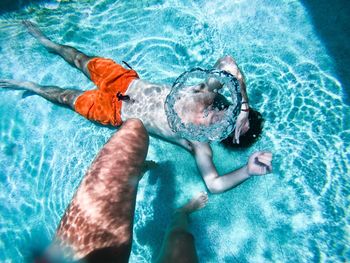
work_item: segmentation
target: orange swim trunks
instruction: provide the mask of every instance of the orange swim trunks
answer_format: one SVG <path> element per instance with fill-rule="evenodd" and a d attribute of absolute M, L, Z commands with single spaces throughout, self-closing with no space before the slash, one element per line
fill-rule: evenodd
<path fill-rule="evenodd" d="M 91 80 L 95 83 L 98 89 L 86 91 L 78 97 L 75 103 L 75 111 L 90 120 L 106 125 L 118 126 L 122 124 L 121 113 L 122 101 L 117 98 L 117 93 L 124 95 L 128 88 L 131 82 L 139 77 L 136 71 L 126 69 L 112 60 L 103 58 L 93 58 L 88 63 L 88 69 L 90 73 Z"/>

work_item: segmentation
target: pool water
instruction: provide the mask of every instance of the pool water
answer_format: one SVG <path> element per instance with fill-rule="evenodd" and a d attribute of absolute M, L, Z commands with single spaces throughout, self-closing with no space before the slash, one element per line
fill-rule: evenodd
<path fill-rule="evenodd" d="M 210 68 L 219 57 L 229 53 L 235 58 L 245 74 L 251 105 L 261 111 L 266 120 L 262 139 L 248 150 L 238 152 L 226 150 L 219 144 L 213 144 L 215 162 L 220 173 L 225 173 L 244 164 L 251 153 L 258 150 L 271 150 L 274 154 L 274 173 L 263 177 L 255 177 L 234 189 L 219 195 L 210 195 L 207 207 L 191 216 L 191 232 L 195 235 L 197 251 L 201 262 L 344 262 L 350 260 L 349 223 L 350 108 L 343 103 L 344 88 L 337 78 L 334 62 L 314 28 L 309 14 L 301 2 L 294 0 L 280 1 L 266 0 L 160 1 L 156 0 L 140 1 L 87 0 L 35 3 L 13 12 L 0 14 L 0 79 L 30 80 L 43 84 L 77 88 L 85 90 L 95 87 L 83 75 L 55 55 L 50 54 L 31 37 L 20 23 L 21 19 L 29 19 L 38 24 L 49 37 L 58 42 L 74 46 L 89 54 L 110 57 L 119 62 L 126 60 L 143 78 L 154 82 L 171 84 L 183 71 L 196 67 Z M 0 91 L 0 262 L 25 262 L 32 256 L 33 252 L 52 238 L 56 227 L 86 170 L 99 150 L 115 130 L 93 124 L 68 109 L 54 105 L 37 96 L 24 96 L 22 91 Z M 159 167 L 145 174 L 139 185 L 135 217 L 133 246 L 130 262 L 149 262 L 156 257 L 173 210 L 193 195 L 205 188 L 194 161 L 184 149 L 151 137 L 148 159 L 159 163 Z"/>

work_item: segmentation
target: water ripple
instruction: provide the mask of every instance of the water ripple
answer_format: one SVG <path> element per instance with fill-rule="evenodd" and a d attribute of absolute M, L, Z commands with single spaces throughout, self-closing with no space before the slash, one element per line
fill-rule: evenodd
<path fill-rule="evenodd" d="M 338 262 L 349 260 L 349 243 L 346 235 L 349 231 L 349 194 L 350 124 L 350 109 L 342 103 L 342 87 L 335 77 L 332 61 L 313 30 L 307 13 L 298 1 L 243 0 L 227 1 L 137 1 L 87 0 L 83 1 L 61 1 L 59 5 L 33 4 L 17 12 L 0 16 L 0 78 L 11 78 L 85 90 L 94 87 L 83 75 L 52 54 L 47 53 L 21 26 L 21 19 L 30 19 L 39 24 L 52 39 L 74 46 L 89 54 L 110 57 L 117 61 L 126 60 L 146 79 L 170 84 L 184 71 L 194 67 L 210 68 L 221 55 L 230 54 L 235 57 L 246 76 L 251 104 L 261 111 L 266 120 L 263 137 L 254 147 L 241 153 L 230 152 L 214 144 L 214 159 L 221 175 L 246 162 L 247 155 L 255 150 L 269 149 L 274 152 L 274 175 L 252 179 L 235 189 L 219 196 L 210 196 L 208 207 L 192 217 L 192 231 L 196 237 L 198 253 L 202 262 L 316 262 L 323 261 Z M 98 151 L 114 131 L 94 125 L 70 111 L 51 104 L 36 96 L 23 98 L 20 91 L 0 91 L 0 185 L 0 261 L 16 260 L 20 262 L 30 254 L 30 244 L 42 238 L 50 240 L 61 217 L 84 173 Z M 204 189 L 203 183 L 189 154 L 176 147 L 152 138 L 148 158 L 166 164 L 154 172 L 146 175 L 140 183 L 134 226 L 134 241 L 131 262 L 149 262 L 159 250 L 165 227 L 174 208 L 194 193 Z"/>

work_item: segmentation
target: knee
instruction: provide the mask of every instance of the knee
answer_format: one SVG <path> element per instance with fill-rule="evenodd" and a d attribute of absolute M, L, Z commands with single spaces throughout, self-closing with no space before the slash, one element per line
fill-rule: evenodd
<path fill-rule="evenodd" d="M 59 97 L 59 102 L 62 104 L 69 104 L 69 97 L 68 95 L 63 93 L 64 94 L 60 94 Z"/>
<path fill-rule="evenodd" d="M 74 56 L 74 65 L 78 68 L 83 68 L 84 65 L 86 61 L 86 56 L 83 54 L 79 52 Z"/>
<path fill-rule="evenodd" d="M 144 127 L 143 123 L 140 119 L 134 118 L 130 118 L 132 119 L 129 119 L 123 123 L 123 127 L 126 126 L 130 126 L 137 129 L 144 129 Z"/>
<path fill-rule="evenodd" d="M 74 95 L 71 93 L 66 91 L 59 95 L 59 102 L 62 104 L 67 105 L 72 107 L 74 103 Z"/>

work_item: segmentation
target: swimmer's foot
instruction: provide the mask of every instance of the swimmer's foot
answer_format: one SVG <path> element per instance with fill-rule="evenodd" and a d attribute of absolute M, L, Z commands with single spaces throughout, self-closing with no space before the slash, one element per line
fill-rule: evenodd
<path fill-rule="evenodd" d="M 34 83 L 30 82 L 23 82 L 12 80 L 1 80 L 0 78 L 0 89 L 3 88 L 17 90 L 23 90 L 34 91 L 35 86 Z"/>
<path fill-rule="evenodd" d="M 53 42 L 47 37 L 44 34 L 38 27 L 37 25 L 28 20 L 23 20 L 22 23 L 26 28 L 31 35 L 35 38 L 50 52 L 54 52 L 57 45 Z"/>
<path fill-rule="evenodd" d="M 186 204 L 178 209 L 179 210 L 188 214 L 189 214 L 204 207 L 207 204 L 208 200 L 208 196 L 206 192 L 201 192 L 200 195 L 197 196 L 193 198 Z"/>
<path fill-rule="evenodd" d="M 35 24 L 28 20 L 23 20 L 22 23 L 26 28 L 30 34 L 34 37 L 38 39 L 47 38 L 43 33 Z"/>

